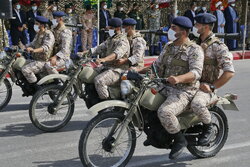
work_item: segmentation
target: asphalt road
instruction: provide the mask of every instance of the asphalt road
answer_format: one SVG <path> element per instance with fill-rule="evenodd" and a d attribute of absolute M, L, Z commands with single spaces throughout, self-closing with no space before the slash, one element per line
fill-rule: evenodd
<path fill-rule="evenodd" d="M 82 130 L 88 121 L 92 116 L 86 109 L 84 102 L 81 99 L 77 100 L 76 109 L 72 119 L 66 127 L 54 133 L 44 133 L 34 127 L 30 121 L 28 114 L 28 109 L 30 98 L 24 98 L 21 96 L 22 92 L 18 87 L 14 86 L 14 93 L 10 103 L 0 115 L 0 167 L 78 167 L 82 166 L 78 153 L 78 141 Z M 171 166 L 176 167 L 224 167 L 250 167 L 250 124 L 248 123 L 250 119 L 250 114 L 249 110 L 250 106 L 250 76 L 250 67 L 249 69 L 250 60 L 239 60 L 234 62 L 236 71 L 236 74 L 232 81 L 221 89 L 219 93 L 221 95 L 228 92 L 236 93 L 239 97 L 236 103 L 240 110 L 239 112 L 231 111 L 225 111 L 228 117 L 229 127 L 229 134 L 228 139 L 223 149 L 214 157 L 206 159 L 197 159 L 186 150 L 178 160 L 172 161 L 168 159 L 169 150 L 159 150 L 152 147 L 144 147 L 142 143 L 145 139 L 145 135 L 138 139 L 136 150 L 133 157 L 127 166 L 130 167 L 167 167 Z"/>

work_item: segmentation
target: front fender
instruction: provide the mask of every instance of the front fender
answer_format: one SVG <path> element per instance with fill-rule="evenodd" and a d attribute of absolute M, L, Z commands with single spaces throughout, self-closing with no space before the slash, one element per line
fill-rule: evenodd
<path fill-rule="evenodd" d="M 71 78 L 67 75 L 63 74 L 51 74 L 49 75 L 48 75 L 44 77 L 40 80 L 39 81 L 37 84 L 37 85 L 41 85 L 48 82 L 49 81 L 55 79 L 60 79 L 64 81 L 68 80 Z"/>
<path fill-rule="evenodd" d="M 88 110 L 92 113 L 90 114 L 97 115 L 99 111 L 101 111 L 110 107 L 120 107 L 124 108 L 129 109 L 130 105 L 129 103 L 123 101 L 117 100 L 107 100 L 109 101 L 104 101 L 97 104 L 91 107 L 91 108 Z"/>

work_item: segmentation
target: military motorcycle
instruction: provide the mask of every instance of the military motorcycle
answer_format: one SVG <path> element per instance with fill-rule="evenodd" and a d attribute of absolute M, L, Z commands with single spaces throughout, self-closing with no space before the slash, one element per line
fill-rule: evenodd
<path fill-rule="evenodd" d="M 45 86 L 35 93 L 30 103 L 29 111 L 29 115 L 31 120 L 35 127 L 43 131 L 48 132 L 52 132 L 64 127 L 70 120 L 74 112 L 74 108 L 76 97 L 79 97 L 85 101 L 87 108 L 89 108 L 101 101 L 99 98 L 94 85 L 94 78 L 99 74 L 93 69 L 97 66 L 95 63 L 95 59 L 89 58 L 89 55 L 85 55 L 80 58 L 67 65 L 67 75 L 59 74 L 52 74 L 45 77 L 40 80 L 37 84 L 42 85 L 47 82 L 51 80 L 59 79 L 63 81 L 63 85 L 56 84 L 52 84 L 48 86 Z M 120 99 L 120 84 L 114 85 L 108 88 L 111 99 Z M 50 98 L 52 93 L 55 98 Z M 72 90 L 74 90 L 74 95 L 73 97 Z"/>
<path fill-rule="evenodd" d="M 165 101 L 166 97 L 160 94 L 156 88 L 167 80 L 156 77 L 153 79 L 149 79 L 149 77 L 143 77 L 137 73 L 129 72 L 125 78 L 121 83 L 121 93 L 124 100 L 113 100 L 101 102 L 88 109 L 94 114 L 99 113 L 94 118 L 90 120 L 85 128 L 84 128 L 80 137 L 78 149 L 80 158 L 83 166 L 90 167 L 111 167 L 109 166 L 123 167 L 127 164 L 133 155 L 136 145 L 137 138 L 144 132 L 150 142 L 144 142 L 145 146 L 151 145 L 154 147 L 161 149 L 171 149 L 173 142 L 173 136 L 166 131 L 161 124 L 157 116 L 157 111 L 161 104 Z M 188 110 L 178 116 L 182 131 L 188 142 L 187 148 L 191 154 L 199 158 L 203 158 L 215 156 L 222 148 L 227 140 L 228 132 L 228 123 L 227 118 L 223 110 L 217 105 L 222 105 L 224 109 L 238 110 L 233 100 L 235 100 L 237 96 L 232 94 L 227 94 L 222 97 L 217 96 L 216 100 L 207 106 L 212 116 L 213 136 L 208 145 L 200 146 L 197 141 L 201 136 L 203 129 L 203 125 L 195 114 Z"/>
<path fill-rule="evenodd" d="M 0 61 L 0 112 L 8 104 L 12 96 L 12 85 L 14 84 L 11 84 L 10 80 L 22 89 L 23 93 L 23 96 L 30 96 L 34 94 L 35 94 L 36 90 L 26 79 L 22 73 L 21 69 L 25 64 L 27 59 L 31 58 L 32 55 L 28 54 L 25 50 L 21 50 L 17 48 L 6 48 L 5 51 L 1 52 Z M 36 75 L 39 81 L 42 77 L 48 74 L 44 72 L 42 72 Z"/>

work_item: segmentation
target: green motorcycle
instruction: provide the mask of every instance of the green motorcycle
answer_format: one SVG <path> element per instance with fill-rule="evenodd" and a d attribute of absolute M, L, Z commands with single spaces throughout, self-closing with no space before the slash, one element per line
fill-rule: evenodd
<path fill-rule="evenodd" d="M 95 89 L 94 83 L 94 79 L 98 74 L 94 68 L 96 65 L 93 58 L 88 58 L 88 55 L 86 55 L 77 60 L 67 64 L 67 75 L 59 74 L 52 74 L 45 77 L 40 80 L 37 84 L 42 85 L 45 83 L 52 82 L 55 80 L 60 80 L 64 84 L 51 84 L 40 89 L 33 97 L 30 103 L 29 114 L 31 120 L 34 125 L 39 129 L 46 132 L 52 132 L 62 128 L 69 122 L 74 112 L 75 101 L 78 96 L 85 101 L 87 108 L 89 108 L 98 103 L 101 102 Z M 110 94 L 110 99 L 120 99 L 120 84 L 108 87 Z M 53 94 L 54 98 L 50 98 Z"/>
<path fill-rule="evenodd" d="M 123 100 L 110 100 L 99 103 L 90 108 L 90 112 L 97 114 L 94 118 L 89 121 L 87 125 L 83 130 L 80 138 L 78 148 L 81 161 L 84 167 L 111 167 L 109 166 L 123 167 L 127 164 L 133 155 L 136 145 L 136 141 L 140 134 L 144 132 L 150 140 L 150 145 L 162 149 L 170 149 L 173 144 L 173 136 L 166 131 L 162 126 L 157 116 L 157 111 L 161 104 L 165 101 L 166 97 L 157 92 L 155 88 L 162 84 L 165 79 L 158 78 L 150 79 L 147 77 L 143 77 L 137 73 L 132 73 L 128 72 L 126 79 L 121 82 L 121 89 Z M 222 148 L 227 140 L 228 132 L 228 125 L 227 118 L 224 112 L 218 105 L 221 104 L 225 109 L 238 110 L 233 100 L 235 100 L 236 96 L 231 94 L 228 94 L 223 97 L 217 97 L 215 101 L 208 106 L 212 116 L 213 136 L 209 144 L 203 146 L 199 145 L 197 141 L 201 136 L 203 129 L 203 125 L 194 113 L 187 111 L 178 116 L 179 121 L 181 125 L 182 132 L 185 136 L 188 142 L 187 148 L 195 157 L 203 158 L 215 156 Z"/>

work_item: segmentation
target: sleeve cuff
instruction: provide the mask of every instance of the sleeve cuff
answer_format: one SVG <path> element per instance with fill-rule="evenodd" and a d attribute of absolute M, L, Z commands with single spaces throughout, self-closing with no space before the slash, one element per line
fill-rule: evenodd
<path fill-rule="evenodd" d="M 201 77 L 201 76 L 197 71 L 193 70 L 189 72 L 192 72 L 194 74 L 195 78 L 195 80 L 199 80 Z"/>
<path fill-rule="evenodd" d="M 137 62 L 135 58 L 131 57 L 129 57 L 128 60 L 130 61 L 131 65 L 133 65 L 137 64 Z"/>

